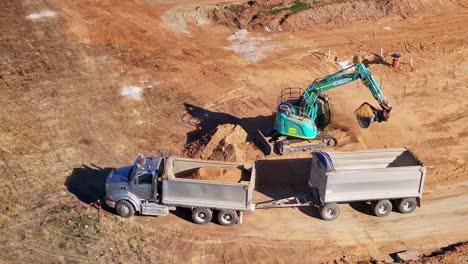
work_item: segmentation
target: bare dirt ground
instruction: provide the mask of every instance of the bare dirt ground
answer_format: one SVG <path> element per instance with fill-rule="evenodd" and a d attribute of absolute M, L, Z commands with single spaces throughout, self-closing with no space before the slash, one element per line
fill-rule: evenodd
<path fill-rule="evenodd" d="M 0 260 L 7 263 L 121 262 L 196 263 L 286 263 L 349 262 L 390 260 L 388 254 L 404 250 L 414 250 L 428 256 L 442 247 L 468 240 L 468 166 L 468 30 L 468 7 L 465 1 L 452 1 L 435 9 L 424 8 L 407 15 L 399 14 L 366 16 L 366 20 L 351 19 L 336 23 L 317 23 L 298 32 L 248 32 L 209 22 L 208 18 L 213 6 L 231 4 L 214 0 L 190 1 L 127 0 L 123 1 L 21 0 L 2 3 L 0 47 L 0 169 L 2 177 L 0 205 Z M 220 124 L 238 124 L 250 135 L 259 127 L 269 126 L 280 90 L 287 87 L 306 87 L 311 81 L 340 69 L 334 62 L 351 60 L 355 54 L 379 53 L 381 47 L 385 52 L 385 63 L 369 65 L 394 108 L 390 121 L 364 130 L 359 128 L 352 113 L 363 101 L 374 102 L 362 84 L 354 83 L 330 92 L 335 117 L 329 132 L 336 135 L 341 143 L 336 149 L 343 150 L 407 146 L 413 149 L 429 167 L 422 207 L 410 215 L 392 214 L 384 219 L 373 217 L 363 204 L 342 206 L 342 215 L 335 222 L 326 222 L 319 219 L 316 211 L 293 209 L 259 211 L 245 216 L 244 224 L 226 228 L 213 223 L 201 227 L 190 222 L 188 211 L 181 210 L 166 217 L 137 217 L 122 219 L 105 210 L 98 223 L 96 211 L 87 204 L 103 196 L 105 178 L 110 168 L 128 164 L 140 153 L 156 154 L 165 147 L 173 154 L 185 154 L 186 147 Z M 277 166 L 271 187 L 285 184 L 298 190 L 304 187 L 298 183 L 308 167 L 307 152 L 274 161 L 266 160 L 259 166 Z M 430 257 L 432 262 L 464 263 L 466 254 L 466 244 L 447 257 L 435 254 Z M 395 70 L 388 67 L 393 52 L 402 53 L 402 69 Z M 251 160 L 261 154 L 252 148 L 245 159 Z M 256 195 L 257 200 L 268 198 L 268 191 Z M 332 60 L 326 60 L 327 48 L 332 48 Z"/>

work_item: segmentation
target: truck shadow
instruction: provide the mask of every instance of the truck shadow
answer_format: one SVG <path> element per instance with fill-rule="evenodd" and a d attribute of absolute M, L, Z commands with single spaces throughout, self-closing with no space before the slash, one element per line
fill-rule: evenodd
<path fill-rule="evenodd" d="M 96 202 L 99 198 L 104 203 L 106 178 L 112 169 L 113 168 L 102 168 L 95 165 L 91 164 L 92 167 L 86 165 L 82 165 L 82 167 L 74 168 L 70 176 L 68 176 L 64 184 L 70 192 L 74 194 L 77 198 L 83 202 L 88 204 L 92 202 Z"/>
<path fill-rule="evenodd" d="M 254 194 L 254 202 L 256 203 L 268 200 L 282 199 L 294 196 L 301 193 L 307 193 L 311 191 L 308 183 L 311 160 L 311 158 L 296 158 L 292 159 L 268 160 L 257 160 L 255 164 L 256 172 L 256 186 L 255 188 L 258 193 Z M 318 210 L 315 206 L 307 206 L 305 207 L 297 207 L 301 212 L 309 216 L 321 219 Z"/>
<path fill-rule="evenodd" d="M 191 223 L 193 223 L 192 217 L 191 214 L 191 210 L 188 208 L 177 207 L 175 211 L 171 211 L 171 215 L 172 214 L 182 219 Z"/>
<path fill-rule="evenodd" d="M 199 129 L 187 133 L 187 139 L 186 144 L 188 144 L 198 140 L 212 131 L 219 125 L 228 124 L 240 125 L 248 134 L 247 141 L 255 142 L 254 140 L 257 134 L 257 130 L 267 133 L 267 131 L 271 130 L 273 126 L 274 115 L 239 118 L 227 113 L 211 111 L 188 103 L 184 103 L 186 114 L 182 118 L 186 122 L 197 127 Z"/>
<path fill-rule="evenodd" d="M 357 202 L 350 202 L 349 205 L 351 208 L 361 213 L 366 214 L 371 216 L 375 216 L 372 212 L 369 203 L 361 201 Z"/>

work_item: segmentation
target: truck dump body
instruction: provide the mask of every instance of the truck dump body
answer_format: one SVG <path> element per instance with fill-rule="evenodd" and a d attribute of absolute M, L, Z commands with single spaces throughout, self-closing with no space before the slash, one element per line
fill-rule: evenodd
<path fill-rule="evenodd" d="M 255 183 L 255 167 L 249 173 L 242 163 L 236 163 L 200 160 L 170 157 L 166 162 L 162 179 L 162 202 L 167 205 L 193 208 L 196 207 L 203 207 L 217 209 L 225 209 L 246 211 L 251 209 L 252 194 Z M 226 171 L 230 168 L 236 168 L 243 171 L 242 178 L 237 182 L 224 182 L 212 180 L 194 179 L 189 176 L 195 174 L 197 169 L 210 167 L 215 168 L 225 168 Z"/>
<path fill-rule="evenodd" d="M 396 149 L 385 149 L 365 151 L 345 152 L 315 152 L 313 158 L 310 173 L 309 186 L 317 190 L 322 204 L 356 201 L 363 201 L 409 197 L 420 197 L 422 193 L 424 180 L 426 169 L 423 163 L 408 149 L 402 148 Z"/>

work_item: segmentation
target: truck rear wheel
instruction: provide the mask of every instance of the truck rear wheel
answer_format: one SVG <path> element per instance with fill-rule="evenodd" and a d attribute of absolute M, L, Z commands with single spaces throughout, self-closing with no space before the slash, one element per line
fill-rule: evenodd
<path fill-rule="evenodd" d="M 373 208 L 374 213 L 376 216 L 381 217 L 388 216 L 392 210 L 392 204 L 389 200 L 385 199 L 386 200 L 381 200 L 375 203 L 371 203 L 374 205 Z"/>
<path fill-rule="evenodd" d="M 123 217 L 128 218 L 134 215 L 135 211 L 135 210 L 132 204 L 125 200 L 122 200 L 116 203 L 115 209 L 118 215 Z"/>
<path fill-rule="evenodd" d="M 338 142 L 336 138 L 331 138 L 327 140 L 327 146 L 332 147 L 333 147 L 337 146 Z"/>
<path fill-rule="evenodd" d="M 412 212 L 416 209 L 417 205 L 417 202 L 415 198 L 404 198 L 400 200 L 399 199 L 398 207 L 399 211 L 404 214 L 408 214 Z"/>
<path fill-rule="evenodd" d="M 218 223 L 224 226 L 230 226 L 236 224 L 238 220 L 238 216 L 236 212 L 231 210 L 221 210 L 223 211 L 219 211 L 217 215 Z"/>
<path fill-rule="evenodd" d="M 320 214 L 322 218 L 323 219 L 327 221 L 331 221 L 335 219 L 339 216 L 340 212 L 340 210 L 337 204 L 335 203 L 328 203 L 324 205 L 323 205 L 320 210 Z"/>
<path fill-rule="evenodd" d="M 194 208 L 192 211 L 192 217 L 193 221 L 197 224 L 206 224 L 212 221 L 212 212 L 210 209 L 206 208 Z"/>

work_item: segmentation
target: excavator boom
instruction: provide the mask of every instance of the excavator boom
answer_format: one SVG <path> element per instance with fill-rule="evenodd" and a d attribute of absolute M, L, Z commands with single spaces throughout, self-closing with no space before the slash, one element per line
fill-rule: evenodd
<path fill-rule="evenodd" d="M 379 86 L 368 69 L 361 63 L 356 63 L 355 65 L 342 69 L 337 72 L 320 79 L 315 80 L 302 94 L 299 98 L 295 97 L 289 97 L 285 98 L 281 97 L 274 123 L 274 128 L 272 137 L 266 137 L 261 133 L 259 133 L 263 145 L 268 144 L 270 152 L 275 148 L 281 153 L 285 150 L 288 152 L 294 152 L 300 150 L 308 150 L 320 147 L 336 145 L 337 142 L 335 138 L 325 135 L 321 135 L 319 130 L 323 129 L 330 123 L 331 117 L 330 104 L 328 100 L 321 94 L 325 91 L 339 87 L 354 81 L 360 79 L 369 90 L 374 98 L 381 105 L 379 109 L 366 102 L 361 105 L 354 113 L 361 128 L 367 128 L 374 122 L 388 121 L 391 109 Z M 308 141 L 310 144 L 301 147 L 289 146 L 291 143 L 304 143 L 299 141 Z M 312 141 L 320 141 L 312 145 Z M 349 73 L 347 72 L 353 68 L 353 72 Z"/>

